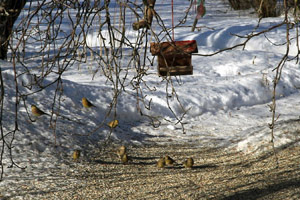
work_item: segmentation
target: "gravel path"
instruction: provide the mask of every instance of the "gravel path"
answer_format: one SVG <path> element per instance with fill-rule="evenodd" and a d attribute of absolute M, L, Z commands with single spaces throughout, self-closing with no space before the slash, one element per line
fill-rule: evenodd
<path fill-rule="evenodd" d="M 57 168 L 39 172 L 35 174 L 25 172 L 20 180 L 16 179 L 0 187 L 0 199 L 300 199 L 300 147 L 289 147 L 278 151 L 279 165 L 277 169 L 272 153 L 253 156 L 233 151 L 226 151 L 222 149 L 203 149 L 181 145 L 171 146 L 128 146 L 131 162 L 126 165 L 121 164 L 114 152 L 115 147 L 101 151 L 91 152 L 75 164 L 68 159 Z M 161 169 L 157 168 L 155 164 L 159 158 L 168 155 L 176 160 L 178 164 Z M 183 168 L 181 164 L 188 157 L 193 157 L 195 161 L 195 167 L 191 169 Z"/>

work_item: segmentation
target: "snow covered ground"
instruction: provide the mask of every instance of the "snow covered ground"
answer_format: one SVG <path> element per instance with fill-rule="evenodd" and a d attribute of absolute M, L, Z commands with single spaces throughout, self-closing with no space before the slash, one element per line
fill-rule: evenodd
<path fill-rule="evenodd" d="M 156 88 L 156 91 L 145 91 L 147 100 L 152 102 L 149 114 L 157 116 L 162 120 L 162 124 L 156 128 L 150 125 L 149 121 L 137 112 L 136 103 L 136 98 L 129 92 L 121 94 L 118 100 L 117 115 L 119 126 L 112 131 L 112 138 L 117 142 L 122 143 L 145 144 L 153 142 L 160 144 L 168 143 L 187 143 L 201 147 L 217 147 L 234 148 L 246 152 L 258 152 L 271 149 L 270 139 L 271 135 L 267 124 L 271 122 L 271 115 L 269 108 L 272 98 L 273 79 L 275 75 L 275 68 L 285 52 L 285 46 L 276 46 L 285 42 L 285 27 L 282 26 L 265 34 L 251 39 L 244 49 L 240 48 L 231 50 L 212 56 L 193 56 L 193 63 L 194 71 L 192 76 L 181 76 L 179 82 L 173 81 L 181 103 L 185 109 L 189 109 L 184 119 L 185 135 L 168 107 L 166 99 L 166 81 L 161 77 L 157 76 L 156 68 L 157 62 L 149 70 L 149 75 L 144 78 L 149 88 Z M 112 85 L 108 84 L 106 79 L 100 72 L 93 77 L 90 71 L 94 63 L 75 64 L 63 74 L 63 95 L 61 101 L 61 115 L 73 119 L 73 122 L 59 116 L 56 125 L 56 132 L 50 125 L 50 116 L 41 116 L 34 122 L 30 121 L 25 108 L 22 101 L 19 106 L 19 118 L 18 125 L 19 131 L 15 132 L 12 151 L 16 163 L 22 166 L 28 166 L 29 171 L 31 163 L 39 163 L 39 168 L 50 168 L 56 166 L 56 161 L 62 155 L 69 156 L 74 149 L 80 149 L 84 151 L 89 148 L 98 148 L 110 132 L 106 126 L 87 136 L 104 119 L 113 95 Z M 234 11 L 222 1 L 206 1 L 207 14 L 198 23 L 199 29 L 192 33 L 188 27 L 178 27 L 175 31 L 175 40 L 188 40 L 193 39 L 197 41 L 199 54 L 209 54 L 215 51 L 238 44 L 244 40 L 233 35 L 244 35 L 253 31 L 257 27 L 258 19 L 249 11 Z M 299 132 L 300 128 L 299 121 L 300 101 L 299 97 L 300 79 L 299 63 L 293 60 L 285 64 L 277 90 L 277 112 L 280 116 L 275 131 L 275 146 L 278 147 L 299 142 Z M 14 86 L 14 75 L 11 63 L 0 61 L 6 89 L 5 94 L 3 124 L 5 133 L 14 130 Z M 53 100 L 52 97 L 56 91 L 54 85 L 42 91 L 29 96 L 26 100 L 26 107 L 30 110 L 30 104 L 35 104 L 49 114 Z M 156 4 L 156 10 L 162 16 L 167 27 L 171 27 L 171 7 L 169 1 L 163 1 Z M 188 1 L 175 0 L 175 23 L 185 14 L 181 11 L 188 8 Z M 256 31 L 260 31 L 268 28 L 283 21 L 283 17 L 263 19 Z M 20 85 L 19 90 L 25 93 L 33 92 L 27 88 L 22 87 L 22 83 L 30 83 L 34 77 L 24 74 L 18 77 Z M 98 107 L 90 109 L 82 108 L 81 99 L 84 95 Z M 175 97 L 170 97 L 170 104 L 173 110 L 180 115 L 182 111 Z M 90 33 L 87 38 L 90 45 L 97 46 L 97 34 Z M 7 152 L 4 156 L 5 176 L 9 176 L 11 169 L 6 169 L 10 163 Z M 298 52 L 294 39 L 291 43 L 290 57 Z M 191 12 L 185 25 L 190 27 L 196 14 Z M 159 26 L 154 22 L 153 26 L 155 31 L 159 32 Z M 55 135 L 57 147 L 54 154 L 53 146 Z M 31 65 L 38 66 L 39 62 L 33 60 Z M 129 27 L 129 32 L 134 38 L 134 33 Z M 22 69 L 21 65 L 17 63 L 17 69 Z M 106 122 L 113 119 L 110 115 Z M 291 30 L 291 35 L 295 34 L 295 30 Z M 44 84 L 51 81 L 51 76 Z"/>

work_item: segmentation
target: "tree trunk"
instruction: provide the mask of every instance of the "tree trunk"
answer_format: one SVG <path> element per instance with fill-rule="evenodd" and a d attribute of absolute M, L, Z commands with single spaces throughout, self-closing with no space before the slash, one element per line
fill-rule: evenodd
<path fill-rule="evenodd" d="M 198 20 L 199 19 L 195 18 L 191 31 L 194 32 L 195 29 L 198 22 Z"/>
<path fill-rule="evenodd" d="M 251 1 L 253 0 L 229 0 L 229 2 L 231 6 L 234 10 L 243 10 L 250 9 L 252 5 L 251 6 Z"/>
<path fill-rule="evenodd" d="M 0 59 L 5 60 L 7 59 L 7 54 L 9 41 L 10 35 L 11 35 L 14 23 L 18 17 L 26 2 L 26 0 L 0 0 Z"/>
<path fill-rule="evenodd" d="M 253 6 L 256 10 L 259 16 L 260 17 L 264 18 L 265 17 L 276 17 L 276 8 L 277 0 L 252 0 Z"/>

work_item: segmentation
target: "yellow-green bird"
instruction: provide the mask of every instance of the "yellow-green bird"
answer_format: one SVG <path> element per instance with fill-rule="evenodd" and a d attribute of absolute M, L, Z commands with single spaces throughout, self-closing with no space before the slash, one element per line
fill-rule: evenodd
<path fill-rule="evenodd" d="M 169 156 L 165 156 L 165 164 L 169 166 L 171 166 L 176 162 Z"/>
<path fill-rule="evenodd" d="M 41 110 L 35 105 L 31 105 L 31 110 L 33 115 L 39 117 L 37 116 L 46 115 L 50 115 Z"/>
<path fill-rule="evenodd" d="M 96 106 L 91 103 L 87 98 L 83 97 L 82 99 L 82 103 L 83 107 L 87 108 L 96 107 Z"/>
<path fill-rule="evenodd" d="M 128 158 L 127 154 L 125 154 L 121 156 L 121 161 L 123 164 L 127 164 L 128 162 Z"/>
<path fill-rule="evenodd" d="M 164 168 L 165 166 L 165 159 L 164 158 L 160 158 L 157 163 L 157 167 L 160 168 Z"/>
<path fill-rule="evenodd" d="M 126 155 L 126 150 L 127 150 L 125 146 L 124 145 L 120 146 L 117 150 L 117 154 L 119 157 L 120 159 L 125 153 Z"/>
<path fill-rule="evenodd" d="M 74 161 L 78 161 L 80 156 L 81 151 L 79 150 L 74 150 L 73 155 L 73 159 Z"/>
<path fill-rule="evenodd" d="M 116 128 L 118 126 L 119 122 L 118 120 L 114 120 L 110 122 L 107 124 L 110 128 Z"/>
<path fill-rule="evenodd" d="M 192 168 L 194 164 L 194 162 L 193 158 L 188 158 L 187 160 L 183 162 L 184 167 L 187 168 Z"/>

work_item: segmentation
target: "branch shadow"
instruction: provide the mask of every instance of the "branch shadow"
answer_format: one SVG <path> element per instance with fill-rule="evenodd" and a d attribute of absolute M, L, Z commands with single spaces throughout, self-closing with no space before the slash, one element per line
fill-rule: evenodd
<path fill-rule="evenodd" d="M 291 187 L 296 187 L 300 189 L 300 179 L 291 179 L 293 180 L 284 181 L 272 185 L 268 185 L 267 187 L 260 189 L 262 188 L 255 188 L 239 192 L 236 192 L 238 193 L 226 197 L 221 199 L 222 200 L 248 200 L 262 198 L 273 193 L 286 189 L 293 188 Z"/>

